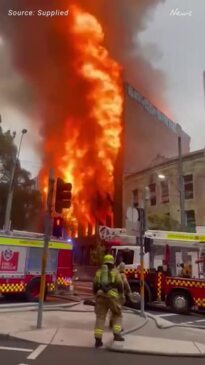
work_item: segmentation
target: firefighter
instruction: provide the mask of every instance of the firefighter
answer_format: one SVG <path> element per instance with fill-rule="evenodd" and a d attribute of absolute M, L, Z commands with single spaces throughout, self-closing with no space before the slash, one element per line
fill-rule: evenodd
<path fill-rule="evenodd" d="M 123 284 L 123 292 L 120 296 L 120 303 L 122 307 L 125 304 L 127 297 L 130 301 L 135 302 L 136 302 L 140 300 L 140 295 L 137 296 L 137 293 L 135 293 L 135 297 L 133 294 L 126 276 L 125 271 L 125 263 L 123 262 L 121 262 L 117 268 L 119 271 Z M 112 312 L 111 314 L 109 325 L 109 327 L 112 328 L 113 324 Z"/>
<path fill-rule="evenodd" d="M 180 276 L 186 278 L 191 278 L 192 274 L 192 268 L 190 264 L 188 263 L 183 263 L 180 265 L 182 269 L 181 268 Z"/>
<path fill-rule="evenodd" d="M 95 334 L 95 347 L 97 348 L 103 346 L 102 338 L 107 314 L 110 309 L 112 314 L 113 324 L 113 329 L 114 341 L 124 341 L 124 339 L 121 335 L 121 328 L 122 314 L 120 301 L 120 297 L 123 293 L 123 285 L 121 277 L 118 270 L 114 266 L 114 257 L 111 255 L 105 255 L 103 261 L 103 265 L 97 272 L 95 276 L 93 288 L 94 293 L 96 297 L 96 302 L 95 311 L 96 315 Z"/>

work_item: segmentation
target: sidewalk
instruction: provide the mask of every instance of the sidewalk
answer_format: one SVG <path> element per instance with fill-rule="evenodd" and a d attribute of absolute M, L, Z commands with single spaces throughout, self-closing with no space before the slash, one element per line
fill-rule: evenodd
<path fill-rule="evenodd" d="M 8 314 L 0 313 L 0 337 L 9 336 L 21 339 L 28 340 L 43 344 L 47 344 L 82 347 L 93 347 L 94 343 L 93 334 L 93 330 L 95 318 L 93 307 L 86 306 L 81 303 L 74 307 L 64 306 L 48 309 L 44 312 L 43 319 L 43 329 L 36 329 L 37 316 L 37 312 L 32 310 L 24 312 L 11 312 Z M 129 352 L 152 354 L 187 356 L 205 356 L 205 341 L 204 330 L 196 329 L 186 329 L 177 327 L 166 329 L 159 329 L 153 320 L 150 318 L 146 321 L 138 315 L 126 312 L 123 319 L 123 325 L 125 332 L 125 342 L 121 343 L 113 342 L 113 337 L 110 331 L 106 328 L 103 340 L 105 347 L 112 351 Z M 170 322 L 164 321 L 164 325 Z M 163 324 L 161 319 L 161 326 Z"/>

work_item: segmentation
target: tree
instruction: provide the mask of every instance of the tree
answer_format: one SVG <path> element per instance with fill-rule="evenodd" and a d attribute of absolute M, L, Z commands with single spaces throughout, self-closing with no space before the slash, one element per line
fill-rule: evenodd
<path fill-rule="evenodd" d="M 22 168 L 19 160 L 16 161 L 17 148 L 14 143 L 16 133 L 9 130 L 4 132 L 0 124 L 0 227 L 3 227 L 4 223 L 4 219 L 9 186 L 13 164 L 16 163 L 16 169 L 14 181 L 14 195 L 11 215 L 12 229 L 27 230 L 25 229 L 35 230 L 37 223 L 37 218 L 42 209 L 41 195 L 39 190 L 36 187 L 35 180 L 31 178 L 31 173 Z"/>
<path fill-rule="evenodd" d="M 152 214 L 148 215 L 148 228 L 152 230 L 157 230 L 174 231 L 178 231 L 180 228 L 180 226 L 178 222 L 168 215 L 166 214 Z"/>
<path fill-rule="evenodd" d="M 100 241 L 97 241 L 95 248 L 92 249 L 90 253 L 90 260 L 93 265 L 100 266 L 103 262 L 103 258 L 105 254 L 106 249 L 105 248 Z"/>

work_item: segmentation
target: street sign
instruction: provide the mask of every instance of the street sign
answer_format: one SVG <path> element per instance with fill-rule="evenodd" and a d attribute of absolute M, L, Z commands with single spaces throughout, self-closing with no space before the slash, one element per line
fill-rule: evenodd
<path fill-rule="evenodd" d="M 114 238 L 126 233 L 126 229 L 118 228 L 112 228 L 105 226 L 99 226 L 99 233 L 100 239 L 108 241 L 112 240 Z"/>
<path fill-rule="evenodd" d="M 132 223 L 136 223 L 139 219 L 139 214 L 137 209 L 132 207 L 128 207 L 126 214 L 127 218 L 128 221 Z"/>

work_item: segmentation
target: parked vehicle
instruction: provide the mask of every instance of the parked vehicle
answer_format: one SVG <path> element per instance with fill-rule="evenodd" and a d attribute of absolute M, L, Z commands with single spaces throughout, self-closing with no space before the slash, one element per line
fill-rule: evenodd
<path fill-rule="evenodd" d="M 1 230 L 0 235 L 0 294 L 7 298 L 12 298 L 18 295 L 23 296 L 29 301 L 33 301 L 39 297 L 40 285 L 41 265 L 43 242 L 43 234 L 16 231 L 12 231 L 7 234 Z M 73 273 L 72 244 L 67 241 L 51 239 L 49 245 L 47 266 L 46 273 L 46 292 L 45 297 L 49 293 L 53 293 L 59 288 L 67 288 L 71 286 Z"/>
<path fill-rule="evenodd" d="M 200 279 L 200 256 L 205 244 L 205 235 L 199 235 L 194 233 L 178 232 L 152 231 L 146 231 L 144 236 L 146 240 L 146 248 L 149 252 L 145 252 L 144 259 L 145 300 L 145 304 L 163 303 L 173 311 L 179 313 L 188 313 L 192 308 L 205 309 L 205 279 Z M 121 235 L 118 233 L 111 235 L 113 242 L 112 251 L 116 258 L 116 265 L 120 261 L 124 262 L 126 266 L 126 274 L 133 292 L 140 292 L 140 276 L 141 272 L 140 263 L 140 246 L 136 244 L 136 236 L 131 236 Z M 115 240 L 118 242 L 115 246 Z"/>

